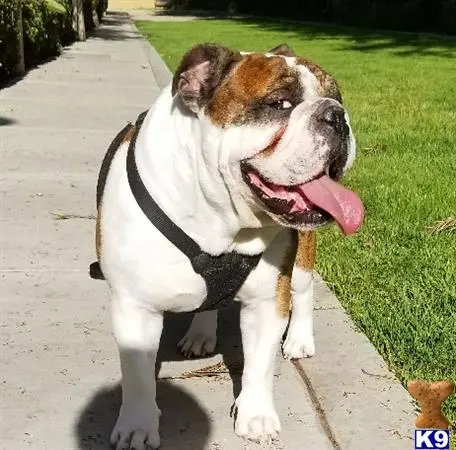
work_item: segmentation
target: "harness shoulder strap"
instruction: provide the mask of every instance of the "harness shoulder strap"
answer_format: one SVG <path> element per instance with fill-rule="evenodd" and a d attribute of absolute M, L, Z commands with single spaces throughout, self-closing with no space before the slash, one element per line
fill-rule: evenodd
<path fill-rule="evenodd" d="M 201 250 L 197 243 L 191 238 L 168 217 L 155 201 L 149 193 L 140 176 L 136 162 L 135 153 L 136 140 L 140 130 L 140 125 L 135 128 L 133 136 L 128 149 L 126 165 L 128 181 L 132 192 L 138 204 L 145 215 L 164 236 L 169 240 L 191 260 L 200 254 Z"/>

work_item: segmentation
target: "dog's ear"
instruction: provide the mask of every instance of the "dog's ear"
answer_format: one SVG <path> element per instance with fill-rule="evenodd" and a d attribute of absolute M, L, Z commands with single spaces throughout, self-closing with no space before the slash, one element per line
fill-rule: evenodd
<path fill-rule="evenodd" d="M 298 57 L 297 60 L 298 64 L 302 64 L 306 66 L 314 75 L 318 81 L 320 86 L 319 87 L 320 94 L 324 97 L 332 98 L 338 101 L 343 104 L 341 92 L 337 82 L 333 76 L 332 76 L 321 67 L 315 63 L 308 59 L 302 57 Z"/>
<path fill-rule="evenodd" d="M 321 83 L 322 83 L 323 91 L 323 95 L 327 97 L 332 98 L 336 100 L 343 105 L 343 101 L 340 89 L 338 84 L 336 80 L 331 75 L 327 74 L 326 74 L 324 78 Z"/>
<path fill-rule="evenodd" d="M 201 44 L 194 47 L 185 54 L 179 66 L 174 75 L 172 85 L 172 96 L 179 95 L 182 101 L 189 109 L 195 113 L 209 102 L 216 88 L 222 81 L 233 67 L 241 58 L 241 54 L 228 48 L 214 44 Z"/>
<path fill-rule="evenodd" d="M 267 52 L 275 55 L 279 55 L 289 57 L 296 57 L 296 56 L 295 52 L 286 44 L 284 43 L 280 45 Z"/>

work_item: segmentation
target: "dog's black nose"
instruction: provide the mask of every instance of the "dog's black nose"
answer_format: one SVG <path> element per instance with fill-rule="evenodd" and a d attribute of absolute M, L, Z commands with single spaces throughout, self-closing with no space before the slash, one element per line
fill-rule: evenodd
<path fill-rule="evenodd" d="M 315 112 L 315 118 L 320 127 L 321 132 L 326 129 L 332 134 L 334 133 L 342 138 L 348 136 L 349 129 L 345 119 L 345 110 L 341 105 L 329 100 L 324 100 L 319 106 Z"/>
<path fill-rule="evenodd" d="M 331 104 L 323 109 L 317 116 L 318 120 L 326 123 L 332 126 L 336 127 L 340 127 L 344 124 L 345 120 L 344 114 L 344 110 L 341 106 Z"/>

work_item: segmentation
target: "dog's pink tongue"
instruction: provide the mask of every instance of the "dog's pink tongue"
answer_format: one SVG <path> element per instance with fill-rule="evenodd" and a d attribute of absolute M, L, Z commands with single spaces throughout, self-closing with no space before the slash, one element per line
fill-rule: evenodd
<path fill-rule="evenodd" d="M 364 216 L 364 206 L 358 195 L 326 176 L 322 177 L 304 184 L 299 187 L 302 192 L 313 204 L 329 213 L 337 222 L 345 235 L 353 234 L 362 224 Z"/>

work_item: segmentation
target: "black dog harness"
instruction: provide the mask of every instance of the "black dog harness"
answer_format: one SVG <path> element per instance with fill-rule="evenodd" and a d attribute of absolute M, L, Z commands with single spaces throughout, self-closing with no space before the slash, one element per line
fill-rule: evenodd
<path fill-rule="evenodd" d="M 188 257 L 195 272 L 204 278 L 207 290 L 207 297 L 196 311 L 198 312 L 216 309 L 226 306 L 233 300 L 248 276 L 257 265 L 262 255 L 246 255 L 234 251 L 216 256 L 211 255 L 203 251 L 195 241 L 191 238 L 169 218 L 153 199 L 146 188 L 139 174 L 135 158 L 135 145 L 138 134 L 147 112 L 143 112 L 137 119 L 133 136 L 130 142 L 127 155 L 126 166 L 129 185 L 135 199 L 143 212 L 155 227 L 172 243 Z M 111 146 L 103 162 L 97 189 L 97 204 L 99 205 L 104 187 L 107 172 L 115 152 L 110 151 L 113 146 L 118 148 L 132 125 L 125 127 L 116 138 Z M 104 279 L 99 263 L 95 262 L 90 267 L 91 278 Z M 104 181 L 101 176 L 104 168 Z"/>

